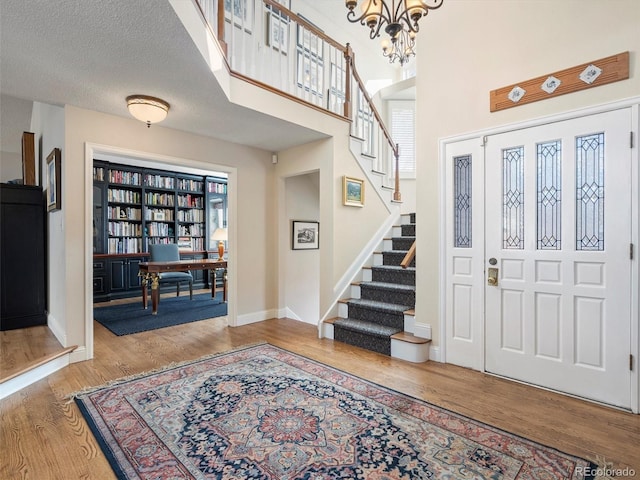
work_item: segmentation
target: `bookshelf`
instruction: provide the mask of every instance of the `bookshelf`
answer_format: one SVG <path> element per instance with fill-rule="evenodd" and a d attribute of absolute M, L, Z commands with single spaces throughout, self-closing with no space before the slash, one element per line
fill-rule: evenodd
<path fill-rule="evenodd" d="M 217 226 L 226 226 L 226 198 L 227 186 L 225 178 L 195 175 L 143 168 L 95 160 L 93 165 L 94 285 L 94 299 L 98 301 L 138 294 L 137 263 L 148 260 L 149 245 L 163 243 L 178 243 L 183 258 L 207 258 L 209 249 L 217 251 L 217 241 L 213 248 L 208 240 Z M 208 282 L 202 271 L 195 280 L 204 285 Z"/>

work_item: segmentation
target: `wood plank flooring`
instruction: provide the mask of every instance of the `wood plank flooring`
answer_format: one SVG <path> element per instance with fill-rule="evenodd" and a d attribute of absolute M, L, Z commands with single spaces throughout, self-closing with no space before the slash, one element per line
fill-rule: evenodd
<path fill-rule="evenodd" d="M 63 480 L 116 478 L 75 404 L 68 400 L 68 395 L 84 388 L 100 385 L 118 378 L 151 370 L 175 362 L 180 362 L 252 343 L 265 341 L 347 371 L 370 380 L 530 439 L 585 458 L 595 459 L 598 455 L 620 468 L 631 467 L 640 476 L 640 416 L 615 410 L 458 367 L 436 363 L 413 364 L 318 337 L 316 327 L 287 319 L 274 319 L 247 326 L 229 328 L 224 317 L 121 337 L 116 337 L 99 324 L 95 323 L 95 359 L 74 364 L 0 401 L 0 478 L 4 480 L 23 479 L 44 479 Z"/>
<path fill-rule="evenodd" d="M 0 382 L 5 381 L 23 372 L 24 370 L 39 364 L 42 361 L 64 351 L 64 349 L 51 331 L 47 326 L 35 326 L 28 328 L 4 331 L 0 332 Z"/>

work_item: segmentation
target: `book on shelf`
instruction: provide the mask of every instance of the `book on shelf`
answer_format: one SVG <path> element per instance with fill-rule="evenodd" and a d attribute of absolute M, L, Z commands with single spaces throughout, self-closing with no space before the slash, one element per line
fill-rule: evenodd
<path fill-rule="evenodd" d="M 178 246 L 180 250 L 192 250 L 192 242 L 190 237 L 186 236 L 183 236 L 178 238 Z"/>

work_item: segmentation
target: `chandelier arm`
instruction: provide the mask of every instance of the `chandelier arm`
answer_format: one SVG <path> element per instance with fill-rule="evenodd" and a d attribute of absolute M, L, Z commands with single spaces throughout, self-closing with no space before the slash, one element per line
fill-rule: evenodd
<path fill-rule="evenodd" d="M 363 26 L 369 27 L 366 22 L 366 19 L 373 16 L 378 17 L 378 21 L 376 22 L 376 26 L 370 29 L 370 39 L 374 39 L 380 35 L 380 30 L 382 26 L 387 20 L 379 13 L 367 14 L 364 13 L 359 16 L 352 10 L 347 13 L 347 20 L 352 23 L 359 23 Z"/>

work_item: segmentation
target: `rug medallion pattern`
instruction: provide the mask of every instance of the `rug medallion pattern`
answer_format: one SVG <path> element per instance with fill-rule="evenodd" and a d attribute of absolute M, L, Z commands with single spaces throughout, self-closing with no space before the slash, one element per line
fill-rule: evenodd
<path fill-rule="evenodd" d="M 587 467 L 589 463 L 428 404 L 295 354 L 266 344 L 238 350 L 169 369 L 78 396 L 76 400 L 119 478 L 170 479 L 365 479 L 369 480 L 412 479 L 580 479 L 575 467 Z"/>

